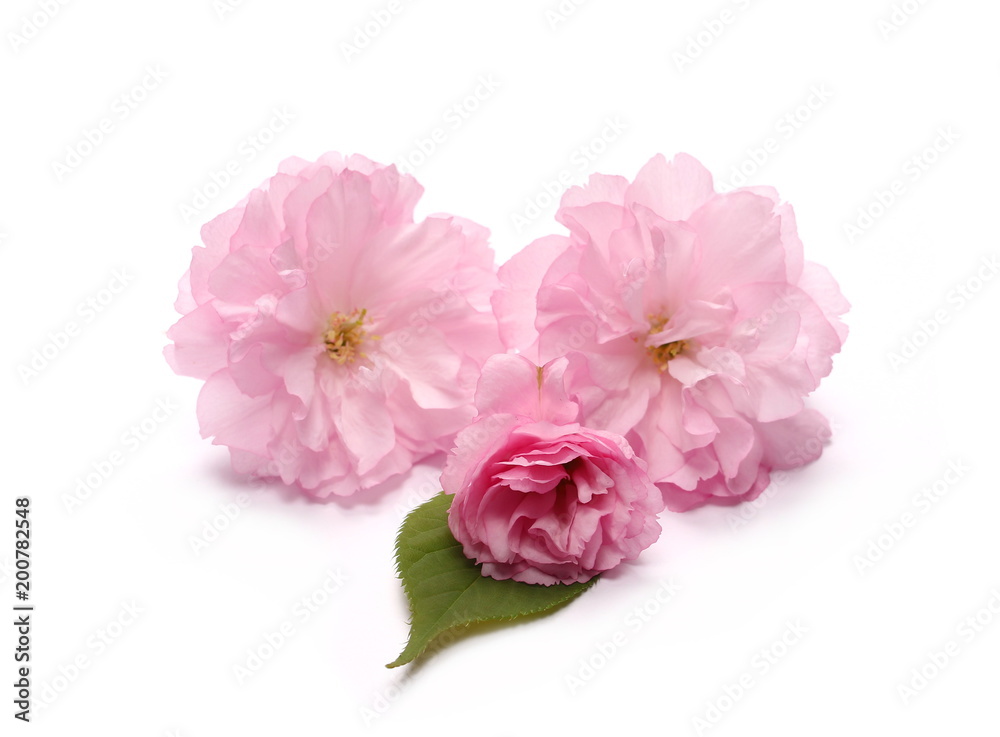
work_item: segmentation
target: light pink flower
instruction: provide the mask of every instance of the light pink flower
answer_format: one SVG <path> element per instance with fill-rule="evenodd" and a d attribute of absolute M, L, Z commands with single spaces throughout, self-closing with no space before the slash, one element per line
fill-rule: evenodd
<path fill-rule="evenodd" d="M 594 175 L 585 187 L 572 188 L 564 195 L 557 218 L 571 233 L 537 240 L 500 269 L 503 288 L 493 299 L 507 347 L 528 350 L 543 363 L 574 349 L 586 354 L 593 386 L 581 394 L 586 424 L 626 435 L 647 463 L 671 510 L 679 511 L 709 502 L 726 504 L 755 498 L 768 484 L 770 470 L 797 466 L 817 458 L 830 431 L 823 416 L 806 408 L 803 401 L 829 372 L 848 331 L 838 317 L 849 308 L 826 269 L 804 261 L 793 212 L 769 187 L 744 188 L 725 194 L 714 192 L 711 175 L 692 157 L 680 154 L 671 163 L 656 155 L 631 183 L 622 177 Z"/>
<path fill-rule="evenodd" d="M 176 372 L 206 380 L 197 405 L 202 434 L 229 448 L 236 472 L 279 477 L 320 497 L 352 494 L 408 470 L 419 458 L 449 448 L 456 432 L 474 417 L 472 398 L 482 362 L 499 348 L 497 327 L 488 302 L 496 281 L 487 230 L 455 217 L 435 216 L 414 224 L 412 211 L 423 190 L 413 178 L 358 156 L 325 155 L 313 164 L 296 158 L 285 161 L 277 173 L 239 205 L 211 221 L 201 230 L 205 246 L 194 248 L 190 271 L 182 279 L 177 308 L 184 315 L 170 330 L 166 357 Z"/>
<path fill-rule="evenodd" d="M 563 357 L 541 368 L 518 355 L 497 355 L 486 362 L 475 400 L 481 416 L 460 434 L 442 475 L 442 487 L 455 497 L 449 512 L 449 527 L 468 557 L 481 564 L 483 575 L 535 584 L 585 582 L 597 574 L 635 557 L 658 538 L 661 529 L 655 517 L 663 508 L 662 498 L 646 473 L 645 466 L 622 436 L 585 427 L 576 422 L 580 408 L 572 397 L 570 360 Z"/>

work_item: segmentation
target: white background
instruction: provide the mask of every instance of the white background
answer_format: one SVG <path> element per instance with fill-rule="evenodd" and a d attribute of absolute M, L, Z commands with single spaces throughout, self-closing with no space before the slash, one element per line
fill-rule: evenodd
<path fill-rule="evenodd" d="M 1000 279 L 981 261 L 997 255 L 999 7 L 985 0 L 908 2 L 895 16 L 890 0 L 825 3 L 779 0 L 679 3 L 595 0 L 579 4 L 534 2 L 404 1 L 371 39 L 363 26 L 389 2 L 245 1 L 224 14 L 213 1 L 51 3 L 8 0 L 1 14 L 0 254 L 3 260 L 3 485 L 0 604 L 13 606 L 13 498 L 32 496 L 33 685 L 38 704 L 29 730 L 46 735 L 394 734 L 437 726 L 441 734 L 900 734 L 995 734 L 1000 657 L 1000 606 L 1000 498 L 990 466 L 997 454 L 997 321 Z M 417 216 L 446 210 L 490 226 L 500 262 L 536 236 L 557 230 L 546 184 L 596 171 L 632 176 L 653 153 L 691 152 L 726 184 L 743 165 L 752 183 L 773 185 L 795 207 L 808 258 L 829 266 L 852 305 L 850 338 L 813 402 L 834 422 L 835 437 L 819 462 L 792 474 L 753 508 L 709 508 L 663 518 L 663 537 L 639 561 L 603 578 L 593 591 L 552 617 L 465 637 L 416 669 L 385 670 L 406 641 L 406 604 L 393 570 L 392 542 L 403 513 L 438 489 L 434 463 L 374 493 L 323 506 L 273 486 L 255 490 L 229 470 L 227 451 L 199 438 L 194 406 L 200 382 L 173 376 L 161 356 L 176 290 L 202 223 L 237 202 L 291 154 L 312 158 L 329 149 L 413 164 L 426 192 Z M 6 624 L 0 654 L 4 734 L 13 720 L 14 629 Z M 897 688 L 951 642 L 955 654 L 905 702 Z M 285 623 L 290 636 L 242 683 L 235 673 Z M 74 492 L 115 451 L 122 462 L 78 505 Z M 196 208 L 194 195 L 231 161 L 240 172 Z M 421 161 L 418 145 L 437 127 L 442 141 Z M 282 131 L 267 134 L 277 108 L 295 117 Z M 86 135 L 106 117 L 104 139 L 88 150 Z M 332 595 L 318 594 L 331 572 L 344 581 Z M 301 598 L 327 599 L 304 618 Z M 117 270 L 128 284 L 107 301 Z"/>

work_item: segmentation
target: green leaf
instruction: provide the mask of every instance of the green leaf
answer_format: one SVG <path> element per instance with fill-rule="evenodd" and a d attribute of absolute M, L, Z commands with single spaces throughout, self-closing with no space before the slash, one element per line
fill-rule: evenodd
<path fill-rule="evenodd" d="M 402 525 L 396 541 L 397 567 L 412 610 L 410 634 L 406 647 L 389 668 L 401 666 L 414 660 L 442 633 L 479 622 L 514 619 L 550 610 L 575 598 L 596 582 L 597 576 L 582 584 L 535 585 L 509 580 L 499 581 L 483 575 L 479 565 L 464 556 L 461 546 L 451 533 L 446 520 L 453 497 L 442 492 L 411 512 Z"/>

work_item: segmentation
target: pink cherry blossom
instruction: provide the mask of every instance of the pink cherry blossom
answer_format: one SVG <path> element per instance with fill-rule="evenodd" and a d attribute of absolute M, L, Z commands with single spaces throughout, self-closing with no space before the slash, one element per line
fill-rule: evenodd
<path fill-rule="evenodd" d="M 803 402 L 832 368 L 832 356 L 840 350 L 848 330 L 838 317 L 849 308 L 826 269 L 804 260 L 793 211 L 771 188 L 753 187 L 717 194 L 708 170 L 683 153 L 670 162 L 660 155 L 648 162 L 633 182 L 617 176 L 594 175 L 586 186 L 571 188 L 564 196 L 557 217 L 570 234 L 550 236 L 530 245 L 499 270 L 503 288 L 493 299 L 505 343 L 545 362 L 573 350 L 586 354 L 592 386 L 581 391 L 585 423 L 625 435 L 648 465 L 671 510 L 679 511 L 706 503 L 728 504 L 755 498 L 768 484 L 770 470 L 796 467 L 817 458 L 830 431 L 825 419 Z"/>
<path fill-rule="evenodd" d="M 433 216 L 415 224 L 412 211 L 423 190 L 413 178 L 359 156 L 345 158 L 331 152 L 314 163 L 289 158 L 261 188 L 202 228 L 203 247 L 196 247 L 176 305 L 183 316 L 170 330 L 165 356 L 176 372 L 205 380 L 197 405 L 202 434 L 229 448 L 236 472 L 281 479 L 319 497 L 351 494 L 404 472 L 426 455 L 449 448 L 456 432 L 474 417 L 472 398 L 482 363 L 501 345 L 488 300 L 497 283 L 486 229 L 452 216 Z"/>
<path fill-rule="evenodd" d="M 661 530 L 655 516 L 663 510 L 662 496 L 646 474 L 646 466 L 621 435 L 582 426 L 577 420 L 580 409 L 576 401 L 569 358 L 559 358 L 541 369 L 520 355 L 496 355 L 485 364 L 476 397 L 479 418 L 459 434 L 442 476 L 442 487 L 455 497 L 449 512 L 449 527 L 466 555 L 481 565 L 483 575 L 535 584 L 585 582 L 597 574 L 634 558 L 657 539 Z"/>

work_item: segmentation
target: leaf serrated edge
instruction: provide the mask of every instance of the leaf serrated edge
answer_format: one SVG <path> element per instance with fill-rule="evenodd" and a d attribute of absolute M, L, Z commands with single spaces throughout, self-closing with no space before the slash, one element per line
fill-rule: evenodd
<path fill-rule="evenodd" d="M 398 658 L 385 666 L 388 668 L 398 667 L 412 662 L 432 651 L 439 649 L 435 647 L 439 639 L 454 631 L 466 629 L 477 624 L 501 622 L 512 622 L 524 617 L 544 613 L 567 604 L 584 593 L 597 583 L 599 575 L 582 584 L 581 588 L 572 592 L 547 606 L 539 606 L 515 615 L 484 617 L 474 617 L 444 628 L 431 635 L 427 640 L 427 644 L 411 657 L 405 660 L 401 659 L 409 646 L 409 636 L 405 647 Z"/>
<path fill-rule="evenodd" d="M 441 497 L 446 495 L 443 490 L 432 496 L 410 511 L 405 517 L 395 537 L 395 546 L 394 555 L 395 571 L 409 597 L 409 587 L 407 582 L 403 577 L 401 555 L 403 536 L 411 519 L 429 503 Z M 456 546 L 461 545 L 456 540 Z M 409 602 L 411 606 L 412 611 L 412 602 Z"/>
<path fill-rule="evenodd" d="M 467 629 L 472 625 L 493 622 L 503 622 L 514 621 L 522 617 L 536 615 L 566 604 L 576 598 L 596 584 L 600 576 L 596 575 L 586 582 L 578 589 L 569 592 L 552 603 L 533 607 L 514 615 L 478 617 L 473 617 L 441 629 L 435 632 L 426 639 L 426 644 L 411 657 L 403 661 L 403 656 L 409 648 L 413 635 L 412 623 L 415 616 L 412 587 L 403 576 L 401 554 L 403 536 L 413 518 L 429 504 L 447 495 L 443 490 L 414 508 L 407 514 L 396 535 L 394 559 L 397 577 L 401 580 L 410 612 L 407 623 L 410 628 L 406 642 L 400 655 L 392 662 L 386 665 L 386 669 L 397 667 L 411 663 L 433 647 L 437 640 L 447 633 L 460 629 Z M 460 599 L 477 581 L 473 580 L 459 596 Z M 455 545 L 450 547 L 462 547 L 457 540 Z"/>

